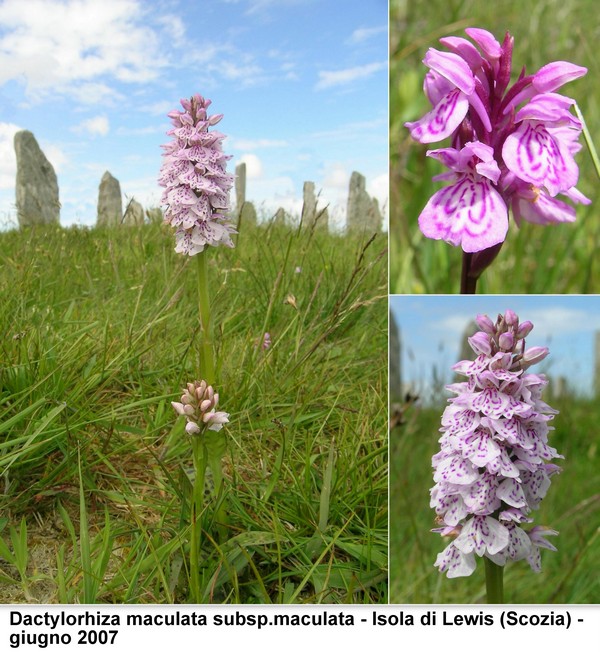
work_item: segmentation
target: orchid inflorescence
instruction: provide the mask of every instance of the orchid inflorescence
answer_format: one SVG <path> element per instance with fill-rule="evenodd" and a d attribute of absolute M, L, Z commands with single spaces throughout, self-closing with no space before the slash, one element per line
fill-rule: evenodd
<path fill-rule="evenodd" d="M 558 532 L 541 526 L 523 529 L 523 524 L 532 523 L 530 513 L 538 507 L 551 483 L 550 477 L 562 469 L 549 461 L 562 456 L 548 444 L 549 422 L 557 412 L 541 400 L 542 389 L 548 384 L 545 375 L 525 372 L 529 367 L 545 358 L 549 350 L 545 347 L 525 348 L 525 338 L 534 327 L 529 321 L 521 322 L 513 310 L 508 310 L 493 323 L 486 315 L 478 315 L 476 322 L 481 330 L 467 340 L 477 356 L 474 361 L 463 360 L 452 367 L 456 372 L 467 377 L 467 381 L 450 385 L 446 388 L 455 394 L 443 413 L 440 443 L 442 448 L 432 459 L 435 485 L 431 490 L 431 504 L 442 527 L 433 530 L 454 539 L 438 556 L 435 565 L 449 577 L 468 576 L 476 569 L 476 556 L 485 556 L 500 567 L 508 561 L 527 560 L 534 571 L 541 571 L 540 548 L 557 549 L 544 538 Z"/>
<path fill-rule="evenodd" d="M 178 414 L 186 417 L 186 432 L 191 435 L 200 435 L 207 430 L 220 431 L 224 424 L 229 422 L 229 414 L 221 411 L 215 411 L 219 400 L 219 396 L 214 389 L 203 380 L 188 384 L 181 398 L 181 402 L 172 402 L 172 406 Z"/>
<path fill-rule="evenodd" d="M 158 183 L 165 188 L 161 201 L 166 205 L 165 222 L 176 228 L 176 252 L 192 256 L 203 251 L 206 245 L 216 246 L 220 244 L 234 247 L 230 234 L 235 232 L 227 214 L 229 210 L 229 192 L 233 184 L 233 175 L 226 173 L 226 163 L 231 157 L 222 152 L 222 142 L 226 135 L 216 131 L 207 131 L 222 119 L 222 115 L 207 116 L 207 108 L 212 102 L 196 93 L 191 99 L 181 99 L 182 111 L 174 110 L 168 114 L 174 127 L 166 133 L 174 138 L 164 146 L 164 159 Z"/>
<path fill-rule="evenodd" d="M 578 140 L 583 124 L 569 112 L 575 101 L 556 92 L 563 84 L 585 75 L 588 69 L 563 61 L 550 62 L 532 75 L 526 75 L 524 67 L 516 82 L 510 85 L 514 38 L 507 33 L 501 45 L 488 30 L 469 27 L 466 32 L 475 44 L 464 38 L 448 37 L 439 40 L 450 52 L 429 49 L 423 61 L 430 70 L 425 77 L 424 90 L 434 109 L 417 121 L 405 123 L 414 139 L 422 143 L 435 143 L 451 137 L 451 147 L 427 151 L 427 155 L 438 160 L 449 169 L 433 180 L 452 180 L 452 184 L 436 192 L 427 203 L 419 218 L 419 226 L 425 236 L 459 246 L 467 253 L 479 252 L 501 244 L 505 240 L 508 228 L 508 212 L 510 208 L 518 226 L 522 220 L 544 225 L 575 220 L 575 207 L 556 197 L 562 195 L 574 203 L 590 204 L 589 200 L 576 187 L 579 171 L 573 155 L 581 148 Z"/>

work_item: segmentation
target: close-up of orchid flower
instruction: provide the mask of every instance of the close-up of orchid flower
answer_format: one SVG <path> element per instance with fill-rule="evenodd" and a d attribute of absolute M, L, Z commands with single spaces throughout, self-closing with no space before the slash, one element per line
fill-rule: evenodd
<path fill-rule="evenodd" d="M 587 72 L 586 68 L 567 61 L 553 61 L 528 75 L 524 67 L 511 85 L 514 39 L 507 31 L 501 43 L 486 29 L 466 28 L 467 38 L 452 36 L 441 38 L 440 42 L 449 52 L 429 48 L 422 62 L 429 68 L 422 87 L 433 108 L 418 120 L 404 122 L 413 140 L 428 145 L 450 138 L 450 147 L 426 151 L 426 155 L 439 161 L 449 170 L 434 177 L 433 181 L 447 181 L 451 184 L 435 192 L 423 208 L 418 219 L 419 230 L 428 238 L 444 241 L 463 250 L 462 293 L 473 293 L 482 271 L 492 263 L 506 239 L 511 215 L 518 226 L 524 221 L 540 225 L 573 222 L 576 217 L 575 205 L 592 202 L 577 188 L 579 169 L 574 156 L 581 148 L 579 140 L 583 128 L 582 121 L 572 113 L 576 101 L 557 92 L 564 85 L 583 77 Z"/>

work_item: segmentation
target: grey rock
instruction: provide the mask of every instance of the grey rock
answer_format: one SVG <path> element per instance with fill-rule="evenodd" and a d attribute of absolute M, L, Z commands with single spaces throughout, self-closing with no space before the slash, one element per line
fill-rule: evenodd
<path fill-rule="evenodd" d="M 23 130 L 15 133 L 14 142 L 17 163 L 16 186 L 16 201 L 18 222 L 21 227 L 26 227 L 38 224 L 60 223 L 60 207 L 57 177 L 53 167 L 40 148 L 34 136 L 30 131 Z"/>
<path fill-rule="evenodd" d="M 97 213 L 97 226 L 114 226 L 120 224 L 123 214 L 122 197 L 120 185 L 119 181 L 106 171 L 102 177 L 99 187 Z"/>
<path fill-rule="evenodd" d="M 366 190 L 366 181 L 364 176 L 358 172 L 354 171 L 351 176 L 349 188 L 347 207 L 347 229 L 351 231 L 360 231 L 377 232 L 381 231 L 383 219 L 379 207 L 377 199 L 370 197 Z"/>
<path fill-rule="evenodd" d="M 239 217 L 242 208 L 246 200 L 246 163 L 241 163 L 235 167 L 235 183 L 236 209 Z"/>
<path fill-rule="evenodd" d="M 303 187 L 303 194 L 302 223 L 305 226 L 311 226 L 315 221 L 317 213 L 317 202 L 315 192 L 315 183 L 310 181 L 305 181 Z"/>
<path fill-rule="evenodd" d="M 138 226 L 143 225 L 144 221 L 144 210 L 141 204 L 134 199 L 131 199 L 128 204 L 123 217 L 123 224 L 130 226 Z"/>

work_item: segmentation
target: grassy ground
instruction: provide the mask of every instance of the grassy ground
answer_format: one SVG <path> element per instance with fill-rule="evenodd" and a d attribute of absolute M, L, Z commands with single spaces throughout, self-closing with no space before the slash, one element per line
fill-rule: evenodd
<path fill-rule="evenodd" d="M 566 60 L 588 67 L 588 75 L 564 87 L 561 91 L 577 100 L 597 148 L 600 141 L 600 101 L 596 89 L 600 68 L 595 49 L 600 33 L 594 3 L 589 0 L 546 0 L 482 2 L 478 0 L 435 0 L 425 3 L 391 0 L 390 166 L 391 170 L 390 261 L 390 288 L 392 293 L 455 293 L 459 291 L 462 251 L 443 242 L 426 239 L 418 229 L 417 218 L 429 198 L 442 184 L 431 182 L 431 176 L 442 171 L 442 165 L 424 156 L 428 147 L 412 141 L 403 122 L 420 118 L 430 107 L 421 88 L 426 69 L 421 61 L 428 47 L 444 48 L 436 41 L 443 35 L 464 35 L 464 27 L 481 27 L 493 32 L 500 41 L 508 29 L 514 37 L 513 71 L 517 73 L 524 64 L 531 73 L 550 61 Z M 592 206 L 577 206 L 577 223 L 544 227 L 528 224 L 519 230 L 511 219 L 508 238 L 495 262 L 483 275 L 478 285 L 479 293 L 596 293 L 600 291 L 600 277 L 596 253 L 600 240 L 598 178 L 585 148 L 577 157 L 580 168 L 579 188 L 593 201 Z"/>
<path fill-rule="evenodd" d="M 188 598 L 188 509 L 192 469 L 190 441 L 171 407 L 185 383 L 197 377 L 198 309 L 193 262 L 175 254 L 171 230 L 150 225 L 112 230 L 56 229 L 0 233 L 0 475 L 0 602 L 185 602 Z M 202 584 L 206 603 L 387 602 L 387 502 L 386 371 L 387 279 L 385 238 L 345 237 L 282 227 L 245 227 L 235 250 L 213 250 L 209 263 L 221 409 L 231 413 L 225 462 L 227 491 L 220 509 L 228 514 L 224 524 L 210 500 L 203 514 Z M 273 345 L 265 352 L 257 343 L 269 331 Z"/>
<path fill-rule="evenodd" d="M 564 472 L 554 478 L 550 489 L 534 517 L 535 524 L 548 526 L 559 531 L 559 536 L 552 539 L 559 552 L 542 551 L 542 574 L 533 573 L 525 561 L 510 564 L 505 571 L 505 598 L 508 603 L 598 603 L 600 599 L 600 579 L 597 568 L 600 551 L 600 477 L 598 473 L 600 453 L 597 440 L 597 424 L 600 417 L 600 407 L 596 402 L 567 398 L 551 401 L 552 406 L 560 410 L 550 442 L 566 459 L 558 461 Z M 472 603 L 485 602 L 485 582 L 483 564 L 479 559 L 477 569 L 471 577 L 449 579 L 433 567 L 437 554 L 447 545 L 438 534 L 429 532 L 435 526 L 433 510 L 429 508 L 429 489 L 433 484 L 430 457 L 439 450 L 438 440 L 441 414 L 441 408 L 414 408 L 406 413 L 405 423 L 390 432 L 390 601 L 398 603 Z"/>

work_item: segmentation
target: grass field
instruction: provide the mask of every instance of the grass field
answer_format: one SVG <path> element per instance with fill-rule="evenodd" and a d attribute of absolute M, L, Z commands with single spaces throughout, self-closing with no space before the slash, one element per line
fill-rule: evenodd
<path fill-rule="evenodd" d="M 412 140 L 403 122 L 418 119 L 431 108 L 421 87 L 427 68 L 420 62 L 429 47 L 444 49 L 438 42 L 439 37 L 451 35 L 464 36 L 464 27 L 482 27 L 492 32 L 501 41 L 507 29 L 514 36 L 513 71 L 516 75 L 524 64 L 531 73 L 550 61 L 567 60 L 589 68 L 586 76 L 563 87 L 560 92 L 577 100 L 597 149 L 600 142 L 600 99 L 597 92 L 597 81 L 600 71 L 596 49 L 600 31 L 594 3 L 587 0 L 558 0 L 482 2 L 478 0 L 432 0 L 426 4 L 399 0 L 391 0 L 390 119 L 390 292 L 395 293 L 458 293 L 460 284 L 462 251 L 443 242 L 425 238 L 418 229 L 417 218 L 427 201 L 443 184 L 430 181 L 432 176 L 442 171 L 441 164 L 425 157 L 425 150 L 448 146 L 447 142 L 435 143 L 429 148 Z M 493 265 L 485 271 L 478 284 L 478 293 L 596 293 L 600 291 L 599 261 L 596 253 L 600 240 L 598 177 L 585 146 L 576 158 L 580 167 L 579 189 L 593 201 L 590 206 L 578 206 L 576 223 L 543 227 L 526 223 L 520 230 L 511 219 L 508 237 Z"/>
<path fill-rule="evenodd" d="M 600 407 L 596 401 L 566 398 L 550 401 L 552 406 L 560 410 L 553 423 L 556 429 L 551 435 L 550 442 L 566 459 L 557 461 L 564 471 L 555 478 L 539 510 L 532 514 L 535 525 L 546 525 L 559 531 L 559 536 L 552 538 L 558 552 L 542 551 L 542 573 L 532 572 L 526 561 L 509 564 L 505 571 L 505 599 L 507 603 L 571 604 L 600 602 L 600 577 L 597 572 L 600 555 L 600 485 L 597 425 L 600 414 Z M 433 567 L 437 554 L 447 546 L 439 534 L 429 532 L 435 525 L 435 513 L 429 506 L 429 489 L 433 486 L 431 456 L 439 450 L 439 427 L 444 405 L 437 408 L 413 408 L 406 413 L 405 423 L 390 433 L 390 601 L 398 603 L 480 603 L 486 600 L 483 561 L 478 559 L 478 567 L 471 577 L 449 579 Z"/>
<path fill-rule="evenodd" d="M 189 601 L 189 507 L 192 467 L 190 439 L 170 404 L 197 375 L 199 318 L 193 261 L 173 253 L 173 233 L 157 224 L 142 227 L 101 230 L 51 228 L 0 233 L 0 364 L 0 602 L 173 603 Z M 225 493 L 207 501 L 202 517 L 201 583 L 204 601 L 219 603 L 387 603 L 387 244 L 385 236 L 345 236 L 267 225 L 242 229 L 236 249 L 211 250 L 209 264 L 220 408 L 230 413 L 225 460 Z M 267 331 L 273 343 L 266 351 L 259 344 Z"/>

